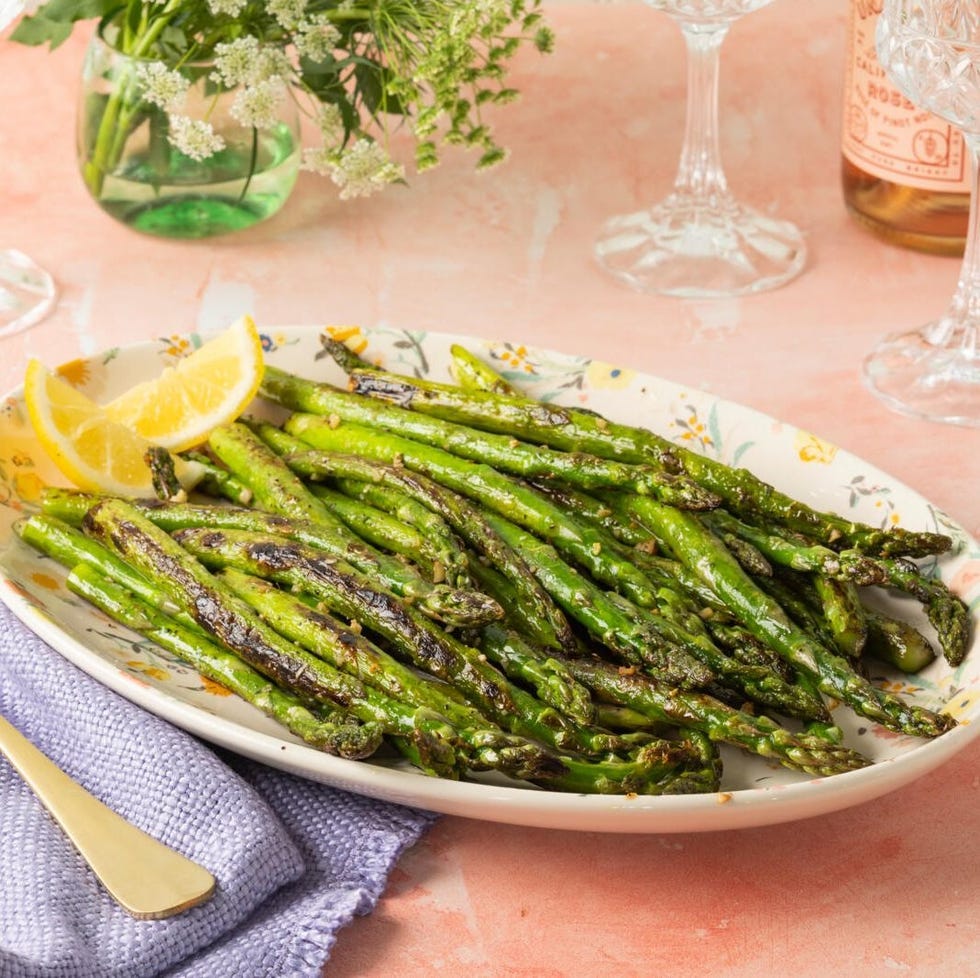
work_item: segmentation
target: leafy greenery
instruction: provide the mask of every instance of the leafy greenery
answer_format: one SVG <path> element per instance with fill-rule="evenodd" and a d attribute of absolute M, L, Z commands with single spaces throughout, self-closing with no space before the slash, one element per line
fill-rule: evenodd
<path fill-rule="evenodd" d="M 403 178 L 403 168 L 388 155 L 387 136 L 391 120 L 407 118 L 415 143 L 415 167 L 420 171 L 439 163 L 441 146 L 453 144 L 478 150 L 480 168 L 500 161 L 505 154 L 484 118 L 483 107 L 512 101 L 518 93 L 505 84 L 506 65 L 523 45 L 531 44 L 543 53 L 551 50 L 553 38 L 538 9 L 541 0 L 229 0 L 50 0 L 20 22 L 11 37 L 20 43 L 58 47 L 80 21 L 98 20 L 103 38 L 117 51 L 141 62 L 138 83 L 124 97 L 152 103 L 168 113 L 170 141 L 185 154 L 203 159 L 221 150 L 220 139 L 205 120 L 190 120 L 180 114 L 190 65 L 214 62 L 213 83 L 240 91 L 237 101 L 240 124 L 260 129 L 271 124 L 277 101 L 295 97 L 318 127 L 322 141 L 304 152 L 304 167 L 333 177 L 344 197 L 365 195 Z"/>

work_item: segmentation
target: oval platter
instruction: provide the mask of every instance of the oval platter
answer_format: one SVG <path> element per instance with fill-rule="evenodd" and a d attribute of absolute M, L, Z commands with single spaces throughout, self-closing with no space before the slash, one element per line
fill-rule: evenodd
<path fill-rule="evenodd" d="M 834 714 L 849 743 L 874 761 L 868 768 L 833 777 L 812 778 L 723 747 L 724 777 L 720 793 L 656 797 L 589 796 L 545 791 L 502 780 L 454 782 L 427 777 L 398 762 L 345 761 L 308 748 L 253 708 L 152 645 L 111 622 L 65 589 L 60 569 L 22 544 L 13 531 L 14 523 L 34 506 L 44 483 L 64 484 L 33 437 L 19 389 L 0 400 L 0 597 L 25 624 L 77 666 L 119 694 L 197 736 L 280 769 L 356 793 L 437 812 L 506 823 L 560 829 L 633 833 L 660 833 L 724 830 L 779 823 L 839 810 L 893 791 L 941 764 L 967 745 L 980 728 L 980 658 L 975 630 L 971 652 L 955 670 L 940 659 L 915 677 L 881 671 L 872 678 L 931 709 L 943 706 L 961 722 L 952 732 L 928 742 L 889 733 L 839 708 Z M 811 434 L 712 395 L 598 361 L 519 346 L 440 333 L 311 326 L 266 329 L 262 337 L 268 361 L 284 369 L 333 382 L 342 382 L 342 373 L 322 349 L 324 335 L 343 340 L 369 360 L 401 373 L 449 380 L 450 345 L 459 342 L 534 396 L 558 403 L 585 406 L 617 420 L 643 425 L 689 448 L 747 468 L 776 487 L 816 507 L 876 525 L 894 524 L 949 533 L 955 545 L 933 568 L 976 612 L 980 604 L 980 545 L 935 506 L 885 473 Z M 202 342 L 201 335 L 187 334 L 105 351 L 99 356 L 62 365 L 59 372 L 99 402 L 106 401 L 139 380 L 148 379 Z M 908 618 L 907 601 L 895 606 Z"/>

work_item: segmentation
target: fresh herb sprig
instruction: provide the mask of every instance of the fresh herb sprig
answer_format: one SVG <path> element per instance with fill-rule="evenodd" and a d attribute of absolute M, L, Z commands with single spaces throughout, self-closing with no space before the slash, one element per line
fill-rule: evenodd
<path fill-rule="evenodd" d="M 320 139 L 304 151 L 303 167 L 333 178 L 342 198 L 366 196 L 404 178 L 404 165 L 391 157 L 388 137 L 392 123 L 407 119 L 414 142 L 414 165 L 419 172 L 438 164 L 443 146 L 457 145 L 477 150 L 480 169 L 506 157 L 485 116 L 485 107 L 511 102 L 519 93 L 505 83 L 508 63 L 522 46 L 530 44 L 543 53 L 552 50 L 553 36 L 539 12 L 539 0 L 216 0 L 50 0 L 20 22 L 10 37 L 25 44 L 59 46 L 79 21 L 98 20 L 103 37 L 122 54 L 141 60 L 137 91 L 126 92 L 126 99 L 153 103 L 166 113 L 170 144 L 193 159 L 206 159 L 224 148 L 221 137 L 206 119 L 192 119 L 181 111 L 189 83 L 186 65 L 213 62 L 212 82 L 222 90 L 237 90 L 233 112 L 240 124 L 260 130 L 275 125 L 277 107 L 283 99 L 295 98 L 314 125 Z"/>

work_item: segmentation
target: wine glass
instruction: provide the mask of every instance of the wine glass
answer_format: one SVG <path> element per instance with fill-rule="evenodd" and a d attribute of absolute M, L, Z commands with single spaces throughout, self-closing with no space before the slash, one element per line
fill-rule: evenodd
<path fill-rule="evenodd" d="M 28 328 L 43 319 L 53 306 L 56 299 L 56 289 L 51 275 L 25 254 L 17 249 L 0 249 L 0 338 Z"/>
<path fill-rule="evenodd" d="M 0 248 L 0 338 L 30 327 L 45 317 L 55 303 L 56 289 L 50 274 L 22 252 L 13 248 Z M 0 34 L 27 10 L 24 0 L 0 0 Z"/>
<path fill-rule="evenodd" d="M 893 82 L 910 101 L 962 129 L 972 168 L 972 195 L 965 253 L 956 289 L 946 313 L 915 331 L 893 335 L 880 342 L 863 364 L 866 385 L 892 409 L 918 418 L 980 427 L 980 201 L 978 197 L 978 164 L 980 160 L 980 8 L 975 0 L 886 0 L 878 23 L 877 46 L 880 63 Z"/>
<path fill-rule="evenodd" d="M 655 9 L 665 11 L 678 22 L 687 46 L 687 110 L 683 144 L 673 191 L 663 201 L 641 211 L 612 218 L 605 225 L 595 246 L 596 258 L 605 269 L 639 291 L 688 297 L 726 297 L 756 292 L 777 287 L 797 275 L 805 264 L 806 250 L 802 235 L 792 223 L 764 215 L 738 202 L 730 192 L 721 163 L 718 116 L 719 58 L 721 45 L 733 21 L 768 4 L 772 0 L 646 0 Z"/>

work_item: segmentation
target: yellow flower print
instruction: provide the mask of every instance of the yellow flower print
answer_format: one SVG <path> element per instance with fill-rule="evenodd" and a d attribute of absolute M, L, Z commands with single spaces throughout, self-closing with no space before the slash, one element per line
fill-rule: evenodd
<path fill-rule="evenodd" d="M 343 343 L 355 354 L 361 355 L 368 345 L 368 340 L 360 326 L 352 325 L 343 326 L 337 325 L 325 327 L 324 333 L 332 340 Z"/>
<path fill-rule="evenodd" d="M 203 690 L 211 695 L 226 697 L 232 695 L 230 690 L 224 686 L 206 677 L 201 677 Z"/>
<path fill-rule="evenodd" d="M 42 572 L 34 572 L 30 574 L 31 581 L 38 586 L 47 590 L 56 591 L 60 588 L 60 582 L 52 576 Z"/>
<path fill-rule="evenodd" d="M 688 412 L 687 418 L 679 417 L 670 425 L 681 429 L 677 437 L 678 441 L 698 444 L 702 450 L 706 450 L 714 444 L 705 424 L 699 417 L 695 407 L 688 405 L 684 407 Z"/>
<path fill-rule="evenodd" d="M 189 355 L 192 351 L 192 346 L 190 340 L 185 336 L 173 335 L 163 339 L 165 346 L 164 353 L 172 357 L 183 357 Z"/>
<path fill-rule="evenodd" d="M 493 357 L 500 360 L 506 367 L 515 370 L 519 370 L 532 375 L 535 371 L 534 364 L 527 359 L 528 351 L 525 345 L 516 345 L 506 344 L 500 348 L 492 352 Z"/>
<path fill-rule="evenodd" d="M 14 491 L 21 501 L 30 503 L 37 502 L 40 498 L 45 485 L 44 481 L 33 471 L 16 472 L 13 477 L 12 484 Z"/>
<path fill-rule="evenodd" d="M 623 389 L 629 386 L 635 376 L 635 371 L 598 361 L 592 361 L 586 371 L 586 380 L 590 386 L 596 389 Z"/>
<path fill-rule="evenodd" d="M 169 673 L 165 670 L 160 668 L 138 660 L 130 660 L 125 664 L 132 670 L 140 673 L 151 679 L 158 681 L 165 681 L 170 678 Z"/>
<path fill-rule="evenodd" d="M 55 370 L 55 374 L 76 388 L 84 386 L 90 380 L 90 369 L 88 361 L 81 359 L 74 359 L 58 366 Z"/>
<path fill-rule="evenodd" d="M 834 459 L 838 451 L 837 447 L 808 432 L 802 431 L 797 431 L 794 441 L 794 446 L 801 460 L 808 463 L 813 462 L 824 464 L 830 464 Z"/>

